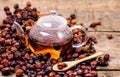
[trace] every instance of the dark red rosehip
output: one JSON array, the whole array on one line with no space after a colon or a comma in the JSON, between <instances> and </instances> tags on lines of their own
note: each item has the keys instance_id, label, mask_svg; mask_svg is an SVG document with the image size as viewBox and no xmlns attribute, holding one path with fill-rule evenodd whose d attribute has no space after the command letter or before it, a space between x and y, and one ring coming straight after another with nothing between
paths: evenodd
<instances>
[{"instance_id":1,"label":"dark red rosehip","mask_svg":"<svg viewBox=\"0 0 120 77\"><path fill-rule=\"evenodd\" d=\"M14 6L14 9L18 9L19 8L19 4L14 4L13 8Z\"/></svg>"},{"instance_id":2,"label":"dark red rosehip","mask_svg":"<svg viewBox=\"0 0 120 77\"><path fill-rule=\"evenodd\" d=\"M57 62L57 60L56 59L52 59L51 62L52 64L56 64Z\"/></svg>"},{"instance_id":3,"label":"dark red rosehip","mask_svg":"<svg viewBox=\"0 0 120 77\"><path fill-rule=\"evenodd\" d=\"M18 42L14 43L13 46L16 46L14 47L18 48L20 47L20 43Z\"/></svg>"},{"instance_id":4,"label":"dark red rosehip","mask_svg":"<svg viewBox=\"0 0 120 77\"><path fill-rule=\"evenodd\" d=\"M58 74L54 77L61 77L63 77Z\"/></svg>"},{"instance_id":5,"label":"dark red rosehip","mask_svg":"<svg viewBox=\"0 0 120 77\"><path fill-rule=\"evenodd\" d=\"M71 56L74 58L78 57L80 55L77 53L75 53Z\"/></svg>"},{"instance_id":6,"label":"dark red rosehip","mask_svg":"<svg viewBox=\"0 0 120 77\"><path fill-rule=\"evenodd\" d=\"M35 12L37 12L37 8L34 7L33 10Z\"/></svg>"},{"instance_id":7,"label":"dark red rosehip","mask_svg":"<svg viewBox=\"0 0 120 77\"><path fill-rule=\"evenodd\" d=\"M2 69L1 72L3 76L8 76L11 72L10 68L8 67L6 67Z\"/></svg>"},{"instance_id":8,"label":"dark red rosehip","mask_svg":"<svg viewBox=\"0 0 120 77\"><path fill-rule=\"evenodd\" d=\"M12 14L11 11L6 11L6 15L9 16L13 15Z\"/></svg>"},{"instance_id":9,"label":"dark red rosehip","mask_svg":"<svg viewBox=\"0 0 120 77\"><path fill-rule=\"evenodd\" d=\"M31 2L29 0L26 4L27 7L30 7L31 6Z\"/></svg>"},{"instance_id":10,"label":"dark red rosehip","mask_svg":"<svg viewBox=\"0 0 120 77\"><path fill-rule=\"evenodd\" d=\"M0 62L5 66L9 66L10 62L6 59L4 59Z\"/></svg>"},{"instance_id":11,"label":"dark red rosehip","mask_svg":"<svg viewBox=\"0 0 120 77\"><path fill-rule=\"evenodd\" d=\"M28 77L36 77L37 74L36 71L30 70L28 73Z\"/></svg>"},{"instance_id":12,"label":"dark red rosehip","mask_svg":"<svg viewBox=\"0 0 120 77\"><path fill-rule=\"evenodd\" d=\"M24 71L26 71L27 67L26 69L26 66L22 66L21 69Z\"/></svg>"},{"instance_id":13,"label":"dark red rosehip","mask_svg":"<svg viewBox=\"0 0 120 77\"><path fill-rule=\"evenodd\" d=\"M96 70L97 66L96 65L92 65L90 66L91 70Z\"/></svg>"},{"instance_id":14,"label":"dark red rosehip","mask_svg":"<svg viewBox=\"0 0 120 77\"><path fill-rule=\"evenodd\" d=\"M62 69L68 66L67 65L67 64L63 62L61 62L57 64L58 68L58 69Z\"/></svg>"},{"instance_id":15,"label":"dark red rosehip","mask_svg":"<svg viewBox=\"0 0 120 77\"><path fill-rule=\"evenodd\" d=\"M15 72L16 76L18 77L19 75L19 77L23 75L23 70L21 69L17 69Z\"/></svg>"},{"instance_id":16,"label":"dark red rosehip","mask_svg":"<svg viewBox=\"0 0 120 77\"><path fill-rule=\"evenodd\" d=\"M4 67L1 63L0 65L0 70Z\"/></svg>"},{"instance_id":17,"label":"dark red rosehip","mask_svg":"<svg viewBox=\"0 0 120 77\"><path fill-rule=\"evenodd\" d=\"M45 68L45 72L48 73L51 71L52 71L52 66L49 66Z\"/></svg>"},{"instance_id":18,"label":"dark red rosehip","mask_svg":"<svg viewBox=\"0 0 120 77\"><path fill-rule=\"evenodd\" d=\"M76 15L75 14L71 14L70 17L72 19L76 19Z\"/></svg>"},{"instance_id":19,"label":"dark red rosehip","mask_svg":"<svg viewBox=\"0 0 120 77\"><path fill-rule=\"evenodd\" d=\"M10 62L10 66L15 67L17 63L15 62L17 61L13 60L11 61Z\"/></svg>"},{"instance_id":20,"label":"dark red rosehip","mask_svg":"<svg viewBox=\"0 0 120 77\"><path fill-rule=\"evenodd\" d=\"M109 54L105 54L104 56L104 60L107 61L109 60L110 56Z\"/></svg>"},{"instance_id":21,"label":"dark red rosehip","mask_svg":"<svg viewBox=\"0 0 120 77\"><path fill-rule=\"evenodd\" d=\"M55 77L56 73L53 71L49 73L49 77Z\"/></svg>"},{"instance_id":22,"label":"dark red rosehip","mask_svg":"<svg viewBox=\"0 0 120 77\"><path fill-rule=\"evenodd\" d=\"M69 70L65 73L68 75L72 74L74 72L71 70Z\"/></svg>"},{"instance_id":23,"label":"dark red rosehip","mask_svg":"<svg viewBox=\"0 0 120 77\"><path fill-rule=\"evenodd\" d=\"M113 37L112 34L107 34L107 38L110 39L114 38Z\"/></svg>"},{"instance_id":24,"label":"dark red rosehip","mask_svg":"<svg viewBox=\"0 0 120 77\"><path fill-rule=\"evenodd\" d=\"M78 75L83 75L84 73L85 72L81 69L78 69L77 71Z\"/></svg>"},{"instance_id":25,"label":"dark red rosehip","mask_svg":"<svg viewBox=\"0 0 120 77\"><path fill-rule=\"evenodd\" d=\"M17 48L12 46L11 46L10 50L12 51L10 52L14 52L13 53L17 51Z\"/></svg>"},{"instance_id":26,"label":"dark red rosehip","mask_svg":"<svg viewBox=\"0 0 120 77\"><path fill-rule=\"evenodd\" d=\"M11 45L12 43L12 39L8 39L6 40L5 41L6 46L7 45Z\"/></svg>"},{"instance_id":27,"label":"dark red rosehip","mask_svg":"<svg viewBox=\"0 0 120 77\"><path fill-rule=\"evenodd\" d=\"M17 50L14 54L14 55L16 59L21 59L22 57L22 53L18 51Z\"/></svg>"},{"instance_id":28,"label":"dark red rosehip","mask_svg":"<svg viewBox=\"0 0 120 77\"><path fill-rule=\"evenodd\" d=\"M38 69L42 67L42 64L40 62L36 62L35 67Z\"/></svg>"},{"instance_id":29,"label":"dark red rosehip","mask_svg":"<svg viewBox=\"0 0 120 77\"><path fill-rule=\"evenodd\" d=\"M38 75L35 77L42 77L42 75Z\"/></svg>"},{"instance_id":30,"label":"dark red rosehip","mask_svg":"<svg viewBox=\"0 0 120 77\"><path fill-rule=\"evenodd\" d=\"M94 76L90 73L88 73L83 76L85 77L92 77Z\"/></svg>"},{"instance_id":31,"label":"dark red rosehip","mask_svg":"<svg viewBox=\"0 0 120 77\"><path fill-rule=\"evenodd\" d=\"M15 67L15 71L21 68L21 66L20 65L16 65Z\"/></svg>"},{"instance_id":32,"label":"dark red rosehip","mask_svg":"<svg viewBox=\"0 0 120 77\"><path fill-rule=\"evenodd\" d=\"M7 6L5 6L4 9L4 11L9 11L11 9Z\"/></svg>"},{"instance_id":33,"label":"dark red rosehip","mask_svg":"<svg viewBox=\"0 0 120 77\"><path fill-rule=\"evenodd\" d=\"M15 57L14 56L13 54L9 54L8 57L9 60L11 60Z\"/></svg>"},{"instance_id":34,"label":"dark red rosehip","mask_svg":"<svg viewBox=\"0 0 120 77\"><path fill-rule=\"evenodd\" d=\"M39 71L38 70L37 75L43 75L44 77L45 73L44 71Z\"/></svg>"},{"instance_id":35,"label":"dark red rosehip","mask_svg":"<svg viewBox=\"0 0 120 77\"><path fill-rule=\"evenodd\" d=\"M0 46L0 54L4 53L6 49L4 48L6 47Z\"/></svg>"},{"instance_id":36,"label":"dark red rosehip","mask_svg":"<svg viewBox=\"0 0 120 77\"><path fill-rule=\"evenodd\" d=\"M98 77L98 75L97 71L93 71L89 72L92 74L92 77Z\"/></svg>"}]
</instances>

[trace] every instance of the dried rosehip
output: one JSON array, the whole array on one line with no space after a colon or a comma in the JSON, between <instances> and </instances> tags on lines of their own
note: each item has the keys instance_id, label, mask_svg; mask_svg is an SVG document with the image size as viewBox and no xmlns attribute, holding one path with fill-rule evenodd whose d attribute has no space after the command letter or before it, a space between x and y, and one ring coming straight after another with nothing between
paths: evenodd
<instances>
[{"instance_id":1,"label":"dried rosehip","mask_svg":"<svg viewBox=\"0 0 120 77\"><path fill-rule=\"evenodd\" d=\"M75 14L71 14L70 17L72 19L76 19L76 15Z\"/></svg>"},{"instance_id":2,"label":"dried rosehip","mask_svg":"<svg viewBox=\"0 0 120 77\"><path fill-rule=\"evenodd\" d=\"M11 9L7 6L5 6L4 9L4 11L9 11Z\"/></svg>"},{"instance_id":3,"label":"dried rosehip","mask_svg":"<svg viewBox=\"0 0 120 77\"><path fill-rule=\"evenodd\" d=\"M5 66L9 66L10 63L9 62L7 59L4 59L0 62Z\"/></svg>"},{"instance_id":4,"label":"dried rosehip","mask_svg":"<svg viewBox=\"0 0 120 77\"><path fill-rule=\"evenodd\" d=\"M5 38L1 37L0 38L0 42L2 45L5 41Z\"/></svg>"},{"instance_id":5,"label":"dried rosehip","mask_svg":"<svg viewBox=\"0 0 120 77\"><path fill-rule=\"evenodd\" d=\"M98 19L96 20L90 24L90 27L96 27L97 25L101 25L101 21L102 20Z\"/></svg>"},{"instance_id":6,"label":"dried rosehip","mask_svg":"<svg viewBox=\"0 0 120 77\"><path fill-rule=\"evenodd\" d=\"M39 60L43 58L43 55L42 54L38 54L36 57L38 58L36 59L40 59Z\"/></svg>"},{"instance_id":7,"label":"dried rosehip","mask_svg":"<svg viewBox=\"0 0 120 77\"><path fill-rule=\"evenodd\" d=\"M14 55L16 59L21 59L22 57L22 53L18 51L17 50L14 54Z\"/></svg>"},{"instance_id":8,"label":"dried rosehip","mask_svg":"<svg viewBox=\"0 0 120 77\"><path fill-rule=\"evenodd\" d=\"M92 77L94 76L90 73L88 73L83 76L85 77Z\"/></svg>"},{"instance_id":9,"label":"dried rosehip","mask_svg":"<svg viewBox=\"0 0 120 77\"><path fill-rule=\"evenodd\" d=\"M78 57L80 55L77 53L75 53L71 56L74 58Z\"/></svg>"},{"instance_id":10,"label":"dried rosehip","mask_svg":"<svg viewBox=\"0 0 120 77\"><path fill-rule=\"evenodd\" d=\"M26 4L27 7L30 7L31 6L31 2L29 0Z\"/></svg>"},{"instance_id":11,"label":"dried rosehip","mask_svg":"<svg viewBox=\"0 0 120 77\"><path fill-rule=\"evenodd\" d=\"M95 43L97 43L97 39L93 36L91 36L90 39L92 41Z\"/></svg>"},{"instance_id":12,"label":"dried rosehip","mask_svg":"<svg viewBox=\"0 0 120 77\"><path fill-rule=\"evenodd\" d=\"M35 65L36 68L38 69L42 67L42 64L39 62L38 61Z\"/></svg>"},{"instance_id":13,"label":"dried rosehip","mask_svg":"<svg viewBox=\"0 0 120 77\"><path fill-rule=\"evenodd\" d=\"M47 66L49 67L45 68L45 72L46 74L50 72L51 70L52 72L52 66Z\"/></svg>"},{"instance_id":14,"label":"dried rosehip","mask_svg":"<svg viewBox=\"0 0 120 77\"><path fill-rule=\"evenodd\" d=\"M90 66L91 70L96 70L97 65L96 67L96 65L92 65Z\"/></svg>"},{"instance_id":15,"label":"dried rosehip","mask_svg":"<svg viewBox=\"0 0 120 77\"><path fill-rule=\"evenodd\" d=\"M68 75L72 74L74 72L71 70L69 70L65 73Z\"/></svg>"},{"instance_id":16,"label":"dried rosehip","mask_svg":"<svg viewBox=\"0 0 120 77\"><path fill-rule=\"evenodd\" d=\"M24 71L26 71L27 67L26 69L26 66L22 66L21 69Z\"/></svg>"},{"instance_id":17,"label":"dried rosehip","mask_svg":"<svg viewBox=\"0 0 120 77\"><path fill-rule=\"evenodd\" d=\"M8 34L5 36L6 39L10 39L11 38L10 34Z\"/></svg>"},{"instance_id":18,"label":"dried rosehip","mask_svg":"<svg viewBox=\"0 0 120 77\"><path fill-rule=\"evenodd\" d=\"M35 77L42 77L42 75L38 75Z\"/></svg>"},{"instance_id":19,"label":"dried rosehip","mask_svg":"<svg viewBox=\"0 0 120 77\"><path fill-rule=\"evenodd\" d=\"M79 54L79 59L85 58L87 56L85 54L81 54L80 56Z\"/></svg>"},{"instance_id":20,"label":"dried rosehip","mask_svg":"<svg viewBox=\"0 0 120 77\"><path fill-rule=\"evenodd\" d=\"M75 52L79 53L83 50L82 49L80 46L79 48L75 48Z\"/></svg>"},{"instance_id":21,"label":"dried rosehip","mask_svg":"<svg viewBox=\"0 0 120 77\"><path fill-rule=\"evenodd\" d=\"M83 75L84 73L85 72L81 69L78 69L77 72L78 75Z\"/></svg>"},{"instance_id":22,"label":"dried rosehip","mask_svg":"<svg viewBox=\"0 0 120 77\"><path fill-rule=\"evenodd\" d=\"M98 65L101 66L108 66L108 62L106 61L98 61Z\"/></svg>"},{"instance_id":23,"label":"dried rosehip","mask_svg":"<svg viewBox=\"0 0 120 77\"><path fill-rule=\"evenodd\" d=\"M105 54L104 56L104 60L107 61L109 60L110 56L109 54Z\"/></svg>"},{"instance_id":24,"label":"dried rosehip","mask_svg":"<svg viewBox=\"0 0 120 77\"><path fill-rule=\"evenodd\" d=\"M12 53L13 51L13 53L17 51L17 48L12 46L10 49Z\"/></svg>"},{"instance_id":25,"label":"dried rosehip","mask_svg":"<svg viewBox=\"0 0 120 77\"><path fill-rule=\"evenodd\" d=\"M13 54L9 54L8 57L9 60L11 60L15 57L14 56Z\"/></svg>"},{"instance_id":26,"label":"dried rosehip","mask_svg":"<svg viewBox=\"0 0 120 77\"><path fill-rule=\"evenodd\" d=\"M0 70L4 67L1 63L0 65Z\"/></svg>"},{"instance_id":27,"label":"dried rosehip","mask_svg":"<svg viewBox=\"0 0 120 77\"><path fill-rule=\"evenodd\" d=\"M44 70L40 71L42 70L37 71L36 69L37 73L37 75L43 75L44 77L45 73Z\"/></svg>"},{"instance_id":28,"label":"dried rosehip","mask_svg":"<svg viewBox=\"0 0 120 77\"><path fill-rule=\"evenodd\" d=\"M19 8L19 4L14 4L14 9L18 9Z\"/></svg>"},{"instance_id":29,"label":"dried rosehip","mask_svg":"<svg viewBox=\"0 0 120 77\"><path fill-rule=\"evenodd\" d=\"M68 66L67 65L67 64L63 62L61 62L57 64L58 68L58 69L62 69Z\"/></svg>"},{"instance_id":30,"label":"dried rosehip","mask_svg":"<svg viewBox=\"0 0 120 77\"><path fill-rule=\"evenodd\" d=\"M6 15L9 16L13 15L12 14L11 11L6 11Z\"/></svg>"},{"instance_id":31,"label":"dried rosehip","mask_svg":"<svg viewBox=\"0 0 120 77\"><path fill-rule=\"evenodd\" d=\"M51 63L54 64L58 63L57 62L57 60L55 59L51 59Z\"/></svg>"},{"instance_id":32,"label":"dried rosehip","mask_svg":"<svg viewBox=\"0 0 120 77\"><path fill-rule=\"evenodd\" d=\"M10 61L10 65L13 67L15 67L17 63L15 62L17 61L14 60Z\"/></svg>"},{"instance_id":33,"label":"dried rosehip","mask_svg":"<svg viewBox=\"0 0 120 77\"><path fill-rule=\"evenodd\" d=\"M23 75L23 70L21 69L17 69L15 72L16 76L20 76L19 77Z\"/></svg>"},{"instance_id":34,"label":"dried rosehip","mask_svg":"<svg viewBox=\"0 0 120 77\"><path fill-rule=\"evenodd\" d=\"M98 77L98 73L95 71L91 71L92 77Z\"/></svg>"},{"instance_id":35,"label":"dried rosehip","mask_svg":"<svg viewBox=\"0 0 120 77\"><path fill-rule=\"evenodd\" d=\"M97 65L97 61L93 61L89 63L92 65Z\"/></svg>"},{"instance_id":36,"label":"dried rosehip","mask_svg":"<svg viewBox=\"0 0 120 77\"><path fill-rule=\"evenodd\" d=\"M0 46L0 54L4 53L6 49L4 48L6 47Z\"/></svg>"},{"instance_id":37,"label":"dried rosehip","mask_svg":"<svg viewBox=\"0 0 120 77\"><path fill-rule=\"evenodd\" d=\"M54 72L50 72L49 75L49 77L55 77L56 73Z\"/></svg>"},{"instance_id":38,"label":"dried rosehip","mask_svg":"<svg viewBox=\"0 0 120 77\"><path fill-rule=\"evenodd\" d=\"M21 43L18 42L14 43L13 47L14 45L17 49L18 48L20 47L20 44Z\"/></svg>"},{"instance_id":39,"label":"dried rosehip","mask_svg":"<svg viewBox=\"0 0 120 77\"><path fill-rule=\"evenodd\" d=\"M21 66L17 64L15 67L15 72L16 70L21 68Z\"/></svg>"},{"instance_id":40,"label":"dried rosehip","mask_svg":"<svg viewBox=\"0 0 120 77\"><path fill-rule=\"evenodd\" d=\"M36 75L36 71L30 70L28 73L28 77L36 77L37 73Z\"/></svg>"},{"instance_id":41,"label":"dried rosehip","mask_svg":"<svg viewBox=\"0 0 120 77\"><path fill-rule=\"evenodd\" d=\"M3 76L8 76L9 75L11 71L9 67L6 67L2 69L1 72Z\"/></svg>"},{"instance_id":42,"label":"dried rosehip","mask_svg":"<svg viewBox=\"0 0 120 77\"><path fill-rule=\"evenodd\" d=\"M7 45L11 45L12 43L12 39L8 39L6 40L5 41L6 46Z\"/></svg>"},{"instance_id":43,"label":"dried rosehip","mask_svg":"<svg viewBox=\"0 0 120 77\"><path fill-rule=\"evenodd\" d=\"M110 39L114 38L113 37L112 34L107 34L107 38Z\"/></svg>"},{"instance_id":44,"label":"dried rosehip","mask_svg":"<svg viewBox=\"0 0 120 77\"><path fill-rule=\"evenodd\" d=\"M35 12L37 12L37 8L34 7L33 10Z\"/></svg>"}]
</instances>

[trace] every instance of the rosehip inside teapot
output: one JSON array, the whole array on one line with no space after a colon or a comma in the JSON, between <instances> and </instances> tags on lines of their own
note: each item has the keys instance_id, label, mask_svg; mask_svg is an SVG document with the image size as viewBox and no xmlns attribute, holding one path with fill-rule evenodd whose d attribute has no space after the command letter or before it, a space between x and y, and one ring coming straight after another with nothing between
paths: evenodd
<instances>
[{"instance_id":1,"label":"rosehip inside teapot","mask_svg":"<svg viewBox=\"0 0 120 77\"><path fill-rule=\"evenodd\" d=\"M35 25L33 26L29 32L29 34L25 34L23 30L22 30L20 25L16 22L14 22L13 27L14 27L18 30L18 34L19 32L21 38L21 36L25 36L24 39L25 37L25 42L26 46L30 48L33 53L37 54L41 54L46 55L44 54L50 53L51 56L50 59L55 58L53 59L58 59L62 53L62 55L67 55L67 53L69 53L73 47L79 47L83 46L86 42L86 29L83 27L79 25L73 25L73 27L69 27L67 24L67 23L66 19L60 16L53 14L49 14L51 15L42 16L44 17L39 18ZM78 29L82 31L82 33L83 31L85 35L84 37L85 39L80 42L76 43L73 42L73 38L77 36L75 35L74 35L72 31L75 29Z\"/></svg>"}]
</instances>

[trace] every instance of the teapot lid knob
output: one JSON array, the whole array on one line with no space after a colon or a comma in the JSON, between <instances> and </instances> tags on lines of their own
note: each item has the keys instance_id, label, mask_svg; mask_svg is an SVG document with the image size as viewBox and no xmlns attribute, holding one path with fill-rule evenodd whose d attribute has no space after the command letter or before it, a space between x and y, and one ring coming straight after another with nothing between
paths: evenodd
<instances>
[{"instance_id":1,"label":"teapot lid knob","mask_svg":"<svg viewBox=\"0 0 120 77\"><path fill-rule=\"evenodd\" d=\"M56 15L56 10L50 10L49 13L51 15Z\"/></svg>"}]
</instances>

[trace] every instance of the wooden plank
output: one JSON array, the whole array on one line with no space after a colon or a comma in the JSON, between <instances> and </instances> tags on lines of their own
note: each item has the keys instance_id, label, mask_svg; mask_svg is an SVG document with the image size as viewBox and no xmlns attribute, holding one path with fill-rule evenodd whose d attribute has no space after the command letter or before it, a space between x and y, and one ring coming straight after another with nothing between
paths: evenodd
<instances>
[{"instance_id":1,"label":"wooden plank","mask_svg":"<svg viewBox=\"0 0 120 77\"><path fill-rule=\"evenodd\" d=\"M100 67L97 69L106 69L110 70L108 69L112 70L116 70L116 69L120 70L120 55L119 57L120 53L120 47L119 49L120 45L120 32L89 32L88 35L91 36L95 36L96 37L98 42L96 42L98 43L94 45L94 46L97 52L98 51L104 51L106 53L110 54L111 58L110 56L109 66L105 67ZM113 35L113 39L109 39L107 38L107 34L112 34Z\"/></svg>"},{"instance_id":2,"label":"wooden plank","mask_svg":"<svg viewBox=\"0 0 120 77\"><path fill-rule=\"evenodd\" d=\"M120 77L120 71L99 71L98 73L98 77Z\"/></svg>"}]
</instances>

